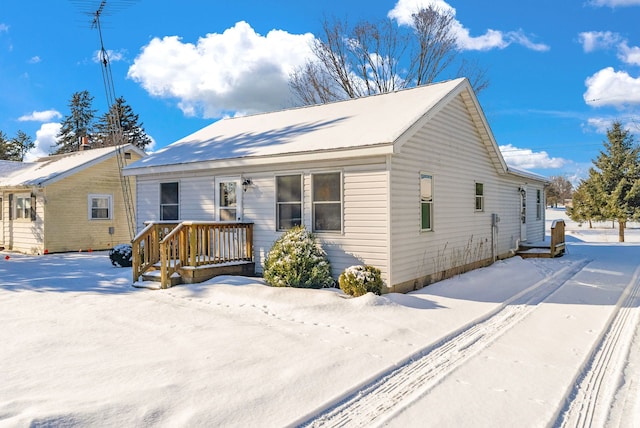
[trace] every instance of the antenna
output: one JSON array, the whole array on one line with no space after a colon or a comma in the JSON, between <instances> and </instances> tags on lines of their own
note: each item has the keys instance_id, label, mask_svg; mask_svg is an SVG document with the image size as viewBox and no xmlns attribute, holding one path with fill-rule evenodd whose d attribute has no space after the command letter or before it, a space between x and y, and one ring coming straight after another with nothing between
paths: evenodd
<instances>
[{"instance_id":1,"label":"antenna","mask_svg":"<svg viewBox=\"0 0 640 428\"><path fill-rule=\"evenodd\" d=\"M108 51L105 49L102 28L102 22L101 18L107 10L107 0L101 0L96 10L89 9L90 12L84 11L92 16L91 28L98 30L100 48L99 53L103 80L107 102L109 133L114 142L118 167L118 173L120 180L122 189L130 239L133 240L136 228L136 222L134 206L129 177L122 174L122 169L126 166L126 162L124 148L125 139L121 123L120 108L116 94ZM133 0L117 0L112 2L117 6L133 4ZM78 5L88 3L80 0L73 1Z\"/></svg>"}]
</instances>

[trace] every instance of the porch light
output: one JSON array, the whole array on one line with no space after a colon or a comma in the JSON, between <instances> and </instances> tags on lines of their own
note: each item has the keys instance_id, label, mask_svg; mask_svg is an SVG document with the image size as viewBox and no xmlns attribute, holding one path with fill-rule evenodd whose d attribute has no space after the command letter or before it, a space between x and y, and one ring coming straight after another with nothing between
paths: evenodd
<instances>
[{"instance_id":1,"label":"porch light","mask_svg":"<svg viewBox=\"0 0 640 428\"><path fill-rule=\"evenodd\" d=\"M247 188L253 185L253 183L251 179L249 178L245 178L242 182L242 187L244 192L246 192Z\"/></svg>"}]
</instances>

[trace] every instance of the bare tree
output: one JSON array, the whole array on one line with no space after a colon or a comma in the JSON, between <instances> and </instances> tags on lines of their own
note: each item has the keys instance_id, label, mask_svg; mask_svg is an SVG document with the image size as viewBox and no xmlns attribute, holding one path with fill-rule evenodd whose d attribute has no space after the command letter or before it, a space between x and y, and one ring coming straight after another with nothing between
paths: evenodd
<instances>
[{"instance_id":1,"label":"bare tree","mask_svg":"<svg viewBox=\"0 0 640 428\"><path fill-rule=\"evenodd\" d=\"M573 193L573 186L571 182L566 178L562 176L554 176L550 178L550 184L545 191L547 191L546 196L547 203L556 207L557 207L558 203L564 204L564 201L571 198Z\"/></svg>"},{"instance_id":2,"label":"bare tree","mask_svg":"<svg viewBox=\"0 0 640 428\"><path fill-rule=\"evenodd\" d=\"M311 47L314 58L291 74L289 83L294 96L303 104L308 105L389 92L409 87L431 83L442 76L458 58L459 53L453 28L454 16L451 11L444 11L430 6L412 14L413 22L412 27L400 27L395 21L388 19L375 23L363 21L350 28L347 22L337 19L323 21L323 38L315 38ZM489 86L485 71L475 63L462 59L457 75L468 77L476 93Z\"/></svg>"}]
</instances>

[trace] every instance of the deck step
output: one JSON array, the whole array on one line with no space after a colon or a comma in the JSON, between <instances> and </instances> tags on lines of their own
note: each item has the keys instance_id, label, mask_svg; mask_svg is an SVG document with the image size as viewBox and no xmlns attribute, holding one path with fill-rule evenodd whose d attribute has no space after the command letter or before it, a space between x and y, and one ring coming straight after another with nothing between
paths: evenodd
<instances>
[{"instance_id":1,"label":"deck step","mask_svg":"<svg viewBox=\"0 0 640 428\"><path fill-rule=\"evenodd\" d=\"M160 285L161 274L161 270L151 270L153 271L148 271L141 275L143 282L156 282ZM170 281L170 286L172 287L179 284L183 283L181 275L176 272L171 276Z\"/></svg>"}]
</instances>

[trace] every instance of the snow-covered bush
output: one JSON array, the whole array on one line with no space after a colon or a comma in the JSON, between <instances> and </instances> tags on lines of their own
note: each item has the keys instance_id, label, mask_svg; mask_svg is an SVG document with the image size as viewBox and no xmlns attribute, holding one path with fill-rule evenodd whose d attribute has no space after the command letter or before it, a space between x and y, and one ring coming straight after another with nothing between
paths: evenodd
<instances>
[{"instance_id":1,"label":"snow-covered bush","mask_svg":"<svg viewBox=\"0 0 640 428\"><path fill-rule=\"evenodd\" d=\"M341 290L345 293L355 297L361 296L369 292L380 295L382 291L382 287L383 283L381 277L381 272L378 268L368 265L357 265L346 268L339 277L339 285Z\"/></svg>"},{"instance_id":2,"label":"snow-covered bush","mask_svg":"<svg viewBox=\"0 0 640 428\"><path fill-rule=\"evenodd\" d=\"M109 257L113 266L118 267L132 267L132 246L129 244L119 244L112 248L109 252Z\"/></svg>"},{"instance_id":3,"label":"snow-covered bush","mask_svg":"<svg viewBox=\"0 0 640 428\"><path fill-rule=\"evenodd\" d=\"M266 282L272 286L306 288L320 288L333 286L334 281L331 275L331 269L326 254L317 241L315 235L308 231L303 226L297 226L284 233L274 244L266 256L263 275Z\"/></svg>"}]
</instances>

